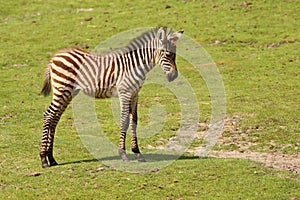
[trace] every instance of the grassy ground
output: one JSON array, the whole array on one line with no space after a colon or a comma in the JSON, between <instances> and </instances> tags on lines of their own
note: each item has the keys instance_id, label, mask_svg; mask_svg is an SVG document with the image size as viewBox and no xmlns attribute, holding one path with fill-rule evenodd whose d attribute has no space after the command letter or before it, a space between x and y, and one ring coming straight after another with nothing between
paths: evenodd
<instances>
[{"instance_id":1,"label":"grassy ground","mask_svg":"<svg viewBox=\"0 0 300 200\"><path fill-rule=\"evenodd\" d=\"M63 165L47 169L41 169L38 153L41 139L43 113L51 101L39 95L44 76L44 69L51 55L59 49L71 46L80 46L91 51L100 42L122 31L142 27L154 27L162 25L177 29L184 29L186 34L201 44L210 54L216 63L223 78L227 97L227 117L242 116L236 134L239 140L246 140L251 143L248 150L262 152L280 152L299 156L300 141L299 121L300 117L299 100L300 90L298 90L300 69L299 51L300 47L298 2L291 0L257 1L250 2L234 1L126 1L119 2L104 1L4 1L0 6L0 128L0 199L76 199L80 198L93 199L262 199L299 199L299 175L288 172L269 169L251 161L236 159L198 159L190 155L186 155L166 168L146 174L134 174L117 171L106 167L94 159L84 147L74 127L71 107L67 110L59 124L55 144L55 153L57 161ZM208 121L210 116L209 95L204 82L184 65L184 61L178 57L178 69L192 84L196 91L201 110L200 121ZM111 132L109 138L117 144L119 136L118 130L109 110L100 111L99 118L103 124L103 128ZM147 121L147 106L152 103L151 98L147 98L148 91L153 91L156 87L148 86L141 91L141 125ZM175 116L162 131L162 136L169 136L178 126ZM141 146L146 150L147 145L159 145L160 136L141 140ZM220 149L238 150L239 146L225 143L216 147ZM105 107L109 102L101 101L97 103L97 109ZM167 97L159 96L159 102L165 102ZM223 137L230 137L230 132L224 132ZM154 97L156 93L148 93ZM196 141L194 145L201 144Z\"/></svg>"}]
</instances>

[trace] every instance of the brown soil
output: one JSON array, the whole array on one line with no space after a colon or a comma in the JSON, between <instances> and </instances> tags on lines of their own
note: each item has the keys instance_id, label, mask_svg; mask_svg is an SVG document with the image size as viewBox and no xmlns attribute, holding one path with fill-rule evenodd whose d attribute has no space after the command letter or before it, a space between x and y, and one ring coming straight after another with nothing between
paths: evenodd
<instances>
[{"instance_id":1,"label":"brown soil","mask_svg":"<svg viewBox=\"0 0 300 200\"><path fill-rule=\"evenodd\" d=\"M258 144L255 138L248 136L247 132L241 131L239 128L239 122L241 118L254 116L252 115L243 115L239 116L235 116L231 118L226 118L224 127L223 132L219 137L216 146L229 145L234 145L236 150L231 151L227 150L211 151L208 156L220 158L240 158L253 160L264 164L266 167L278 169L285 170L298 174L300 174L300 153L291 155L276 150L276 145L274 141L270 141L268 147L266 147L265 152L259 152L251 151L250 147ZM197 154L201 148L201 147L195 149L189 150L190 153ZM204 123L200 124L202 130L206 130L208 128L208 124ZM204 137L206 131L201 131L197 137L200 139ZM259 132L260 127L253 127ZM271 152L269 151L271 146ZM284 146L289 146L288 144ZM273 146L274 150L272 151Z\"/></svg>"},{"instance_id":2,"label":"brown soil","mask_svg":"<svg viewBox=\"0 0 300 200\"><path fill-rule=\"evenodd\" d=\"M265 153L246 151L247 152L231 151L212 151L211 153L210 151L210 156L214 157L223 158L241 158L253 160L258 162L261 163L265 164L266 167L285 170L300 174L300 154L292 155L288 155L281 153L275 152L277 153Z\"/></svg>"},{"instance_id":3,"label":"brown soil","mask_svg":"<svg viewBox=\"0 0 300 200\"><path fill-rule=\"evenodd\" d=\"M290 155L282 152L279 150L285 147L292 147L288 144L279 146L273 141L269 141L268 145L262 149L259 149L261 152L250 150L259 144L258 140L253 136L249 136L248 132L255 131L259 131L262 129L259 127L250 127L249 130L240 130L239 126L239 122L242 118L254 116L250 114L246 115L235 116L230 118L226 118L222 134L219 137L215 146L220 149L231 149L226 147L230 146L234 146L233 150L213 150L208 152L208 157L227 158L237 158L248 159L264 164L266 167L284 170L292 172L295 174L300 174L300 153ZM202 131L199 131L194 139L197 140L202 140L207 132L209 124L204 122L199 123L199 129ZM192 154L196 156L200 155L199 153L204 147L197 147L195 148L190 148L187 152ZM149 145L148 144L147 148L152 149L164 149L166 141L164 141L155 146ZM299 145L293 148L297 150ZM168 139L172 140L173 138Z\"/></svg>"}]
</instances>

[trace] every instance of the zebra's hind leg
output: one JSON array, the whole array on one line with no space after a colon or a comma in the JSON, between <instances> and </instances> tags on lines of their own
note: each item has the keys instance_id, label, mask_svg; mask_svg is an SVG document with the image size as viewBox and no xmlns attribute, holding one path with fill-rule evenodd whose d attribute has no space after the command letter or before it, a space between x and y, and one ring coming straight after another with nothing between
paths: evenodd
<instances>
[{"instance_id":1,"label":"zebra's hind leg","mask_svg":"<svg viewBox=\"0 0 300 200\"><path fill-rule=\"evenodd\" d=\"M53 145L54 141L55 129L57 122L55 122L56 114L54 113L56 112L52 113L54 111L52 107L50 106L46 112L45 113L44 120L44 124L42 141L42 145L40 151L40 155L43 169L44 168L48 168L46 167L57 165L57 163L54 158L53 155ZM48 163L49 160L49 165ZM48 161L47 159L48 157Z\"/></svg>"},{"instance_id":2,"label":"zebra's hind leg","mask_svg":"<svg viewBox=\"0 0 300 200\"><path fill-rule=\"evenodd\" d=\"M49 139L50 135L53 135L50 133L54 131L52 130L51 129L51 122L53 117L52 117L53 115L51 111L52 110L51 106L51 104L47 110L44 115L44 119L43 132L41 145L40 152L40 156L42 164L42 167L45 168L49 167L48 160L47 161L47 156L49 152Z\"/></svg>"},{"instance_id":3,"label":"zebra's hind leg","mask_svg":"<svg viewBox=\"0 0 300 200\"><path fill-rule=\"evenodd\" d=\"M137 144L137 137L132 137L131 143L132 145L132 151L135 155L136 159L140 162L146 162L146 161L139 149L138 145Z\"/></svg>"},{"instance_id":4,"label":"zebra's hind leg","mask_svg":"<svg viewBox=\"0 0 300 200\"><path fill-rule=\"evenodd\" d=\"M63 113L70 102L71 101L71 97L67 99L69 100L65 100L62 104L58 113L55 117L53 121L53 131L50 132L54 134L50 134L49 141L50 141L50 145L48 150L48 154L47 155L50 166L54 166L59 164L55 161L55 160L53 156L53 148L54 140L55 130L58 123Z\"/></svg>"},{"instance_id":5,"label":"zebra's hind leg","mask_svg":"<svg viewBox=\"0 0 300 200\"><path fill-rule=\"evenodd\" d=\"M58 122L61 116L71 100L71 98L65 98L64 100L60 99L60 101L54 100L53 99L51 104L47 110L44 115L44 122L43 131L42 142L40 152L40 156L42 164L43 169L44 168L57 165L57 163L54 158L53 155L53 149L55 130ZM60 102L60 105L56 105L57 103L55 102ZM48 163L49 160L49 165Z\"/></svg>"},{"instance_id":6,"label":"zebra's hind leg","mask_svg":"<svg viewBox=\"0 0 300 200\"><path fill-rule=\"evenodd\" d=\"M54 127L52 131L51 129L51 134L49 136L49 142L50 144L47 155L50 166L54 166L59 164L55 161L55 160L53 156L53 151L54 137L55 129Z\"/></svg>"}]
</instances>

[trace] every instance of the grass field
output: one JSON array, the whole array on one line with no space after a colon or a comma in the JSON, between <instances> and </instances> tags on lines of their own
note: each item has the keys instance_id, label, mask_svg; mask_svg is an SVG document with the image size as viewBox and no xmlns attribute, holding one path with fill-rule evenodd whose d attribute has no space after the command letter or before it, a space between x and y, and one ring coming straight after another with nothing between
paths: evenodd
<instances>
[{"instance_id":1,"label":"grass field","mask_svg":"<svg viewBox=\"0 0 300 200\"><path fill-rule=\"evenodd\" d=\"M78 46L91 51L101 42L120 32L143 27L167 26L176 30L184 29L186 34L202 45L215 62L222 76L226 92L227 108L227 119L240 119L226 126L221 137L222 141L216 145L215 150L266 153L278 153L299 158L300 138L300 106L299 102L300 90L300 62L299 51L300 47L299 8L300 4L297 0L245 1L208 0L204 1L124 1L119 2L107 1L56 1L15 1L9 0L0 3L0 137L0 199L242 199L300 199L300 178L299 173L268 168L264 165L250 160L227 158L199 158L187 153L167 167L144 174L136 174L115 170L96 160L83 145L75 129L72 108L67 109L58 125L55 142L54 153L57 160L61 165L42 170L39 155L39 150L42 131L43 114L50 102L50 97L45 98L39 95L43 83L45 67L51 56L60 49L72 46ZM173 136L178 128L178 105L167 105L170 94L157 86L148 85L141 91L139 112L141 125L146 125L149 120L149 108L157 102L166 107L168 119L160 133L152 137L139 140L143 152L149 151L148 146L161 146L161 140ZM184 59L178 57L177 66L181 74L187 78L196 92L200 109L200 124L209 122L211 111L209 93L200 75L189 67ZM103 129L113 143L117 144L119 139L118 127L114 120L110 109L102 109L110 106L110 99L96 102L96 110ZM192 144L191 148L196 148L202 144L200 139ZM199 132L206 128L199 126ZM299 169L300 163L294 163Z\"/></svg>"}]
</instances>

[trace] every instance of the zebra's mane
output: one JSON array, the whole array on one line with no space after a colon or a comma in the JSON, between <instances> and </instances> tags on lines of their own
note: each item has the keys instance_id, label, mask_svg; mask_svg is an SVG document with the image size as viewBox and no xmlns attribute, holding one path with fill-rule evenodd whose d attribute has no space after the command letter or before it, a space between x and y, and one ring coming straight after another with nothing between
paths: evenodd
<instances>
[{"instance_id":1,"label":"zebra's mane","mask_svg":"<svg viewBox=\"0 0 300 200\"><path fill-rule=\"evenodd\" d=\"M150 30L131 40L129 43L125 48L127 50L132 50L137 49L143 47L143 45L149 41L153 40L154 39L162 39L171 33L172 33L172 31L166 27L158 27Z\"/></svg>"},{"instance_id":2,"label":"zebra's mane","mask_svg":"<svg viewBox=\"0 0 300 200\"><path fill-rule=\"evenodd\" d=\"M131 40L126 46L114 48L107 49L99 49L95 51L95 55L100 56L102 56L113 53L118 54L122 54L130 52L137 49L144 48L146 43L154 39L164 39L170 34L173 32L172 30L166 27L158 27L149 30L143 33L139 36Z\"/></svg>"}]
</instances>

